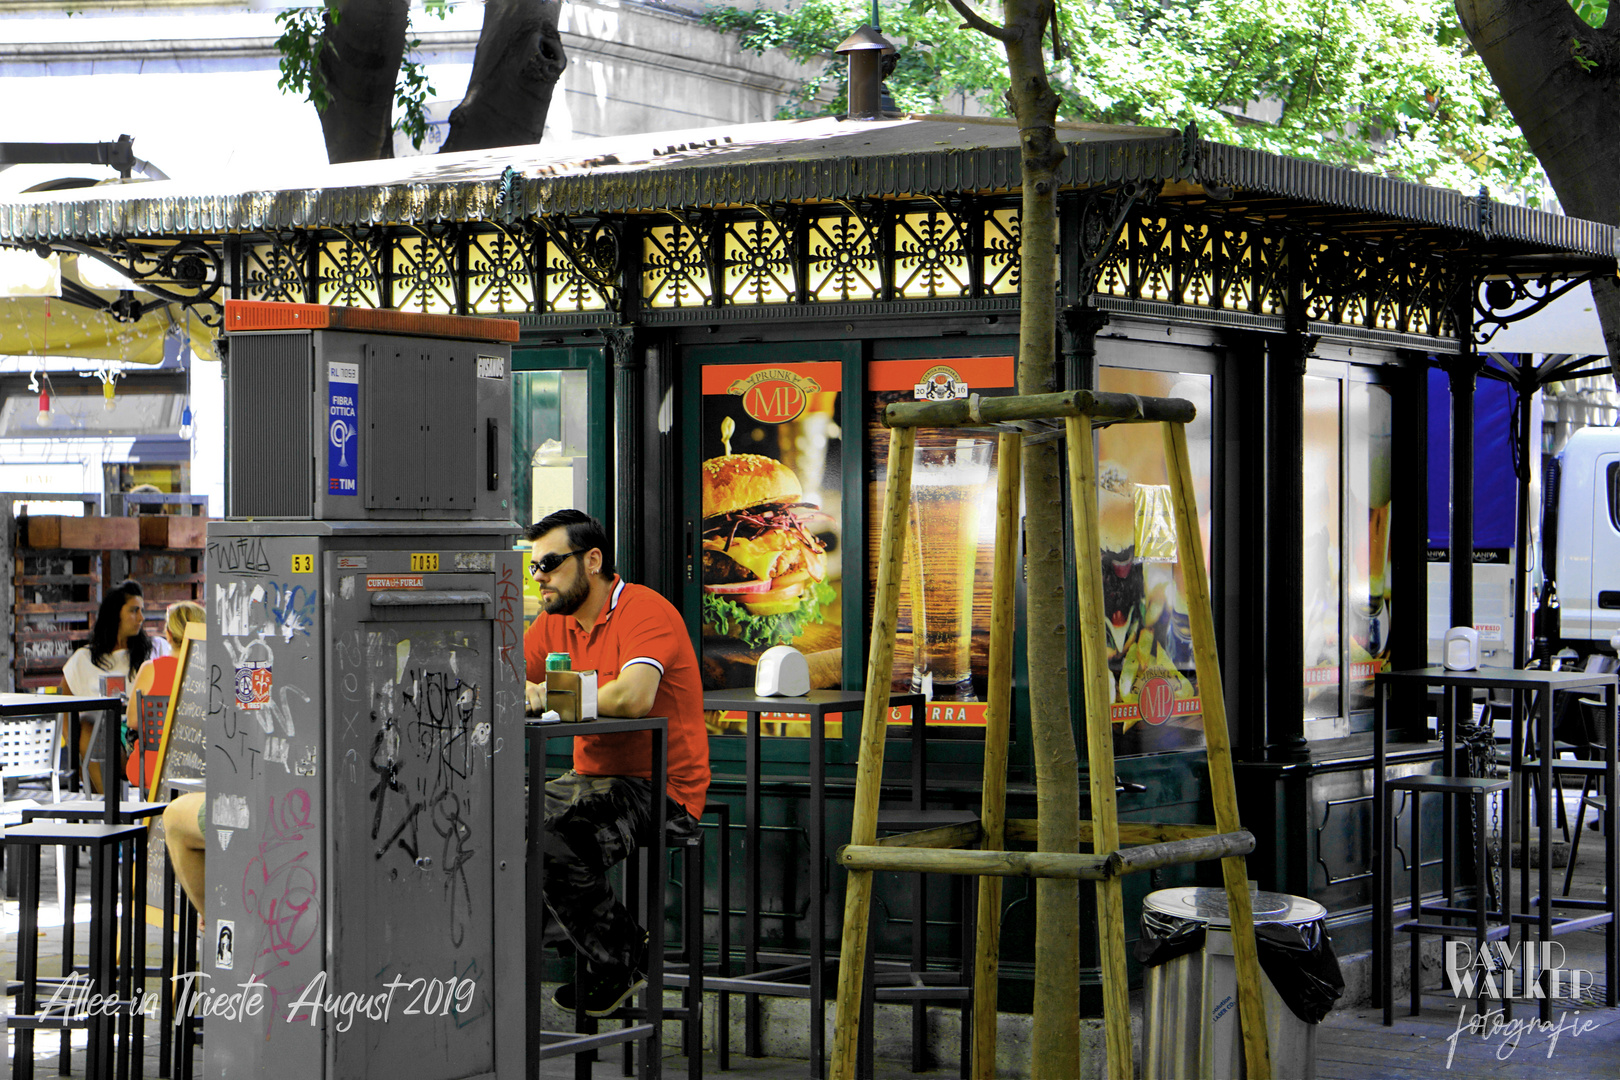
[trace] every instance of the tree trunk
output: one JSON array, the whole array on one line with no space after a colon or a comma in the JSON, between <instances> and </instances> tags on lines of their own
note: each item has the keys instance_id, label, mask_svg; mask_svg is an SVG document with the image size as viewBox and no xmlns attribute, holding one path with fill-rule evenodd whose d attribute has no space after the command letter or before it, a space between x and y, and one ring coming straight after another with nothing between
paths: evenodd
<instances>
[{"instance_id":1,"label":"tree trunk","mask_svg":"<svg viewBox=\"0 0 1620 1080\"><path fill-rule=\"evenodd\" d=\"M392 117L397 79L403 62L408 18L408 0L341 0L337 7L338 18L329 20L317 47L317 66L329 94L329 105L319 114L330 163L392 157Z\"/></svg>"},{"instance_id":2,"label":"tree trunk","mask_svg":"<svg viewBox=\"0 0 1620 1080\"><path fill-rule=\"evenodd\" d=\"M449 152L536 143L541 140L555 85L568 64L558 29L561 0L488 0L468 91L463 100L451 114L449 135L440 152Z\"/></svg>"},{"instance_id":3,"label":"tree trunk","mask_svg":"<svg viewBox=\"0 0 1620 1080\"><path fill-rule=\"evenodd\" d=\"M1026 563L1029 582L1027 648L1040 852L1077 853L1079 848L1079 760L1070 715L1067 659L1063 492L1060 444L1050 441L1024 446ZM1066 154L1054 131L1059 99L1049 82L1041 39L1051 16L1052 0L1007 0L1005 7L1010 84L1007 99L1021 127L1022 189L1020 268L1020 335L1017 388L1022 395L1056 390L1056 174ZM1031 1071L1037 1077L1079 1076L1079 956L1078 882L1041 878L1036 885L1036 946Z\"/></svg>"},{"instance_id":4,"label":"tree trunk","mask_svg":"<svg viewBox=\"0 0 1620 1080\"><path fill-rule=\"evenodd\" d=\"M1612 225L1620 224L1620 142L1615 139L1615 117L1620 108L1620 4L1611 4L1603 29L1593 28L1575 14L1567 0L1454 0L1460 21L1491 75L1506 104L1546 172L1566 214ZM1614 278L1605 276L1591 285L1615 379L1620 386L1620 290Z\"/></svg>"}]
</instances>

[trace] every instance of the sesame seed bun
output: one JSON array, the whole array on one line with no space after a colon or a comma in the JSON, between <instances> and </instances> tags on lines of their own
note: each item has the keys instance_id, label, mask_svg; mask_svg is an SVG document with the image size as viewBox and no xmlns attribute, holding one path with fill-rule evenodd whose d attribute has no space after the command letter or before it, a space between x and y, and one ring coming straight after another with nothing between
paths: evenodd
<instances>
[{"instance_id":1,"label":"sesame seed bun","mask_svg":"<svg viewBox=\"0 0 1620 1080\"><path fill-rule=\"evenodd\" d=\"M792 470L779 461L758 454L731 454L708 459L702 465L702 511L705 518L732 513L757 505L771 503L796 503L803 499L802 485Z\"/></svg>"}]
</instances>

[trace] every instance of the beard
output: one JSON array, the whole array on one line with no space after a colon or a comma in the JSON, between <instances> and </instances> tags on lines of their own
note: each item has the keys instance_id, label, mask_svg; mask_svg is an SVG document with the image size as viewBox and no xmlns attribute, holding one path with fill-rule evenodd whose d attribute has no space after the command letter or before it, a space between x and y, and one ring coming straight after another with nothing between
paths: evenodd
<instances>
[{"instance_id":1,"label":"beard","mask_svg":"<svg viewBox=\"0 0 1620 1080\"><path fill-rule=\"evenodd\" d=\"M566 589L559 589L554 597L542 597L542 608L548 615L573 615L582 605L589 593L589 584L585 573L578 573L575 578L573 585Z\"/></svg>"}]
</instances>

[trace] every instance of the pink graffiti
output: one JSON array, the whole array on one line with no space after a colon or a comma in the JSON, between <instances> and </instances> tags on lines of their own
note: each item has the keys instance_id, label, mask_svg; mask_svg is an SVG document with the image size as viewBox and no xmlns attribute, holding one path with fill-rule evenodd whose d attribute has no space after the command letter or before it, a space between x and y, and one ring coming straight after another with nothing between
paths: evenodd
<instances>
[{"instance_id":1,"label":"pink graffiti","mask_svg":"<svg viewBox=\"0 0 1620 1080\"><path fill-rule=\"evenodd\" d=\"M311 832L311 795L302 788L290 791L279 803L274 795L270 797L266 823L258 841L258 854L247 863L242 884L242 898L246 916L258 918L262 933L252 962L256 971L264 960L277 967L286 966L316 938L319 921L319 886L310 850L306 845L306 833Z\"/></svg>"},{"instance_id":2,"label":"pink graffiti","mask_svg":"<svg viewBox=\"0 0 1620 1080\"><path fill-rule=\"evenodd\" d=\"M517 612L521 609L522 601L521 586L514 576L510 565L502 565L499 585L497 617L500 657L514 677L521 680L523 676L518 667L518 658L522 655L521 637L516 628Z\"/></svg>"}]
</instances>

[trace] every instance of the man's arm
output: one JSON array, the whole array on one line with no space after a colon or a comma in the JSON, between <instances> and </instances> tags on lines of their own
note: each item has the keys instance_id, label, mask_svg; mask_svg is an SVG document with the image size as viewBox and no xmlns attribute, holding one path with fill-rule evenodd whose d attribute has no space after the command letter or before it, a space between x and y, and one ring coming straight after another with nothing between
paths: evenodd
<instances>
[{"instance_id":1,"label":"man's arm","mask_svg":"<svg viewBox=\"0 0 1620 1080\"><path fill-rule=\"evenodd\" d=\"M525 702L527 715L536 716L544 712L546 708L546 684L542 682L538 683L525 681Z\"/></svg>"},{"instance_id":2,"label":"man's arm","mask_svg":"<svg viewBox=\"0 0 1620 1080\"><path fill-rule=\"evenodd\" d=\"M618 678L598 688L598 710L601 715L636 718L648 715L652 708L662 676L660 670L651 663L637 662L621 669Z\"/></svg>"}]
</instances>

